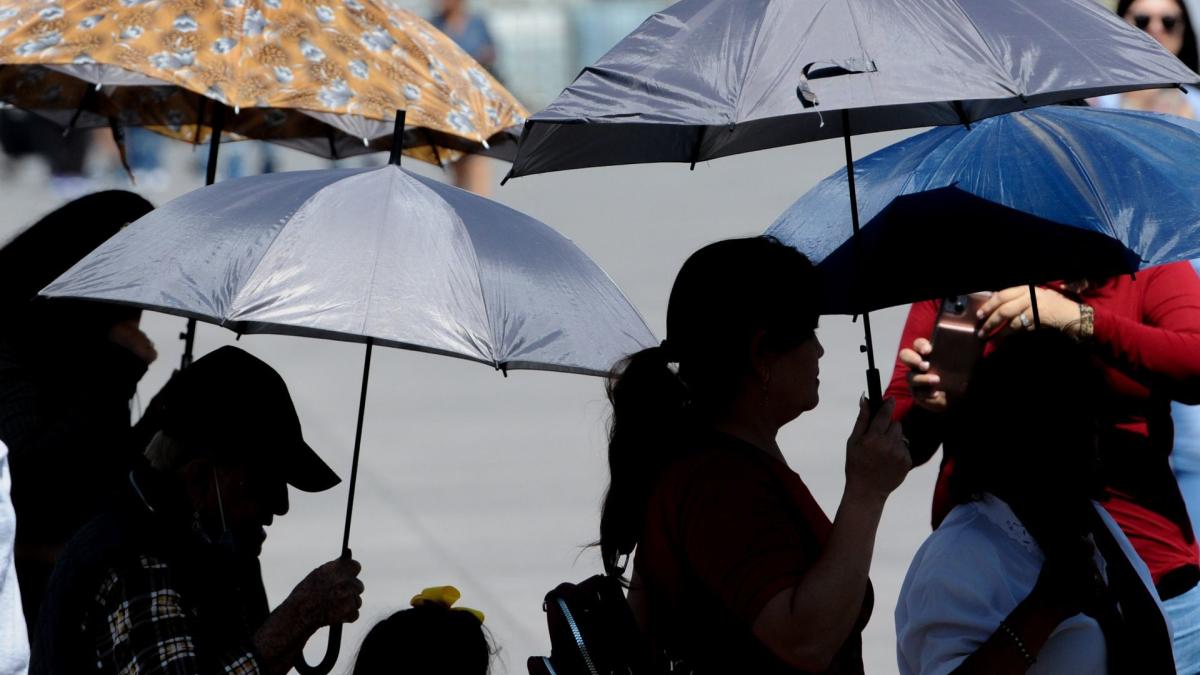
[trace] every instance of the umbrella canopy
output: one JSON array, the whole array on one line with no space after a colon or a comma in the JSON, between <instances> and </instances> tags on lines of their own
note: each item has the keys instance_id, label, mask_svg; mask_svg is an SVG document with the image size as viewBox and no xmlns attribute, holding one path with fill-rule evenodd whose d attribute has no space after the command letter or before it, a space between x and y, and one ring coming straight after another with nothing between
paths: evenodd
<instances>
[{"instance_id":1,"label":"umbrella canopy","mask_svg":"<svg viewBox=\"0 0 1200 675\"><path fill-rule=\"evenodd\" d=\"M644 321L608 276L568 239L536 220L500 204L390 165L378 169L288 172L227 181L183 195L130 225L45 288L42 295L118 302L216 323L241 333L278 333L380 344L464 358L504 369L534 368L604 375L622 357L656 343Z\"/></svg>"},{"instance_id":2,"label":"umbrella canopy","mask_svg":"<svg viewBox=\"0 0 1200 675\"><path fill-rule=\"evenodd\" d=\"M405 136L408 154L427 161L446 162L465 152L487 151L510 158L515 149L514 127L521 125L527 112L490 74L451 40L421 18L381 0L355 0L325 4L295 0L142 0L131 2L104 0L64 0L54 3L17 3L0 6L0 99L67 125L108 126L112 117L122 125L145 126L183 140L204 143L215 116L206 98L232 108L222 126L236 138L264 139L330 158L389 148L395 110L406 109L408 124L423 131Z\"/></svg>"},{"instance_id":3,"label":"umbrella canopy","mask_svg":"<svg viewBox=\"0 0 1200 675\"><path fill-rule=\"evenodd\" d=\"M826 282L826 312L848 313L963 293L1057 280L1112 276L1149 266L1200 257L1200 170L1200 122L1159 114L1080 107L1052 106L987 119L971 127L941 127L901 141L856 162L854 173L863 226L857 245L851 231L846 170L826 178L787 209L766 232L799 249L822 268Z\"/></svg>"},{"instance_id":4,"label":"umbrella canopy","mask_svg":"<svg viewBox=\"0 0 1200 675\"><path fill-rule=\"evenodd\" d=\"M1133 28L1093 0L761 0L684 0L653 16L582 74L549 106L529 119L510 177L591 166L670 161L691 163L750 151L857 133L971 122L999 114L1065 100L1138 89L1198 83L1200 78L1143 32Z\"/></svg>"},{"instance_id":5,"label":"umbrella canopy","mask_svg":"<svg viewBox=\"0 0 1200 675\"><path fill-rule=\"evenodd\" d=\"M41 291L44 296L112 301L214 322L240 332L281 333L366 343L366 348L342 549L347 557L372 349L381 344L473 360L501 369L540 369L606 376L618 360L655 343L652 332L610 278L572 243L542 223L490 200L407 172L398 166L400 154L394 147L391 164L379 169L294 172L265 175L212 185L176 199L125 228ZM341 625L332 627L325 657L316 667L301 661L294 666L305 675L330 672L340 651Z\"/></svg>"}]
</instances>

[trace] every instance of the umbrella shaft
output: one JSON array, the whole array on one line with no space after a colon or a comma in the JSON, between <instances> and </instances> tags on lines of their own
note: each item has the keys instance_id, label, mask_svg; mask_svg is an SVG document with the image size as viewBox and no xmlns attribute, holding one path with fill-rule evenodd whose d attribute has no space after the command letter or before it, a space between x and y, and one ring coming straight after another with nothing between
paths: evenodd
<instances>
[{"instance_id":1,"label":"umbrella shaft","mask_svg":"<svg viewBox=\"0 0 1200 675\"><path fill-rule=\"evenodd\" d=\"M356 487L366 400L368 388L369 374L373 344L373 338L367 338L356 430L350 479L348 493L346 514L342 550L342 555L346 557L349 553L349 541Z\"/></svg>"},{"instance_id":2,"label":"umbrella shaft","mask_svg":"<svg viewBox=\"0 0 1200 675\"><path fill-rule=\"evenodd\" d=\"M225 118L225 106L218 102L213 101L212 104L214 109L211 124L210 143L206 174L206 185L211 185L215 182L218 154Z\"/></svg>"},{"instance_id":3,"label":"umbrella shaft","mask_svg":"<svg viewBox=\"0 0 1200 675\"><path fill-rule=\"evenodd\" d=\"M856 266L859 270L855 283L860 285L865 268L861 246L859 214L856 191L852 150L849 111L843 108L842 115L844 144L853 233ZM864 349L867 356L868 365L867 374L869 401L872 410L877 410L882 404L882 389L880 375L875 363L872 333L869 312L863 310L862 315L865 342ZM855 292L856 297L861 298L862 292Z\"/></svg>"}]
</instances>

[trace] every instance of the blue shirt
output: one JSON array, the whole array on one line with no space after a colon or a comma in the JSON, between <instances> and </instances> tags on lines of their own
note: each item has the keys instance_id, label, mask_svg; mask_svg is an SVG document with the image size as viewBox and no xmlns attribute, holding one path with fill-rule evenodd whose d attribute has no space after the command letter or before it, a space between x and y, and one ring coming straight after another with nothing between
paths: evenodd
<instances>
[{"instance_id":1,"label":"blue shirt","mask_svg":"<svg viewBox=\"0 0 1200 675\"><path fill-rule=\"evenodd\" d=\"M492 68L495 51L495 46L492 36L483 19L475 14L468 16L461 32L455 32L449 28L444 15L439 15L430 20L433 26L444 33L457 43L461 48L487 68Z\"/></svg>"}]
</instances>

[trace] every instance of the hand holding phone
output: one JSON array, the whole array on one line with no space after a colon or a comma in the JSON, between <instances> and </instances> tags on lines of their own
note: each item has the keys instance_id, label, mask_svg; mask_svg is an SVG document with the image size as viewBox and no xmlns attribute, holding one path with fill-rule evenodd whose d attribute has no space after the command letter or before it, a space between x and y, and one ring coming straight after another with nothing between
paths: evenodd
<instances>
[{"instance_id":1,"label":"hand holding phone","mask_svg":"<svg viewBox=\"0 0 1200 675\"><path fill-rule=\"evenodd\" d=\"M968 383L975 364L982 355L985 341L976 335L981 323L976 314L991 296L990 291L946 298L943 302L931 337L930 352L924 357L928 365L927 374L937 378L937 388L952 398L959 397L966 393Z\"/></svg>"}]
</instances>

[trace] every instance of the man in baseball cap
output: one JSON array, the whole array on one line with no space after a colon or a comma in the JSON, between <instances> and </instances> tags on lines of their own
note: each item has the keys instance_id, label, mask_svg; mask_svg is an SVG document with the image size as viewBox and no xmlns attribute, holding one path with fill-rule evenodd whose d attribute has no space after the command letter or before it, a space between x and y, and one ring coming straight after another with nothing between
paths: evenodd
<instances>
[{"instance_id":1,"label":"man in baseball cap","mask_svg":"<svg viewBox=\"0 0 1200 675\"><path fill-rule=\"evenodd\" d=\"M220 460L239 458L283 478L287 484L306 492L321 492L337 485L341 480L304 440L299 420L285 383L278 373L263 361L236 347L223 347L203 357L175 376L163 392L159 416L162 433L196 453Z\"/></svg>"},{"instance_id":2,"label":"man in baseball cap","mask_svg":"<svg viewBox=\"0 0 1200 675\"><path fill-rule=\"evenodd\" d=\"M174 377L151 405L155 432L146 450L147 465L130 472L119 504L87 525L69 543L54 572L35 634L30 673L122 673L126 672L285 673L294 664L308 638L320 627L357 620L361 603L360 564L348 558L332 561L312 571L276 609L269 611L258 563L266 527L288 511L287 485L309 492L324 491L341 481L304 440L297 414L283 379L263 361L239 349L226 346L203 357Z\"/></svg>"}]
</instances>

